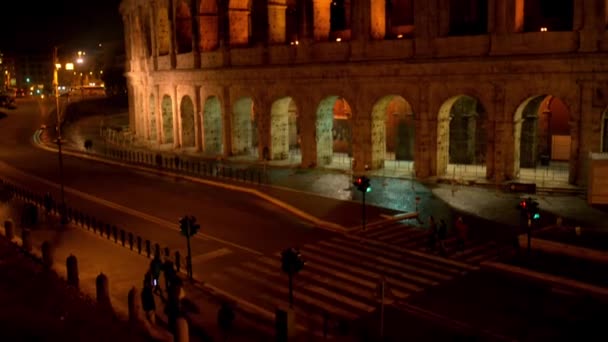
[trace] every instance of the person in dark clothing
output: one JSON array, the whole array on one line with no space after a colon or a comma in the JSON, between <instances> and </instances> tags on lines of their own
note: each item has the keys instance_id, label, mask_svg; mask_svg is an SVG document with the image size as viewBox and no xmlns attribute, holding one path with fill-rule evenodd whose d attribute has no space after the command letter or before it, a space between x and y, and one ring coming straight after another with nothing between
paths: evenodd
<instances>
[{"instance_id":1,"label":"person in dark clothing","mask_svg":"<svg viewBox=\"0 0 608 342\"><path fill-rule=\"evenodd\" d=\"M437 242L437 225L435 220L433 216L429 216L429 234L428 247L431 251L435 250Z\"/></svg>"},{"instance_id":2,"label":"person in dark clothing","mask_svg":"<svg viewBox=\"0 0 608 342\"><path fill-rule=\"evenodd\" d=\"M455 226L457 237L457 248L462 252L464 252L465 243L467 239L468 233L468 227L464 221L462 217L458 217L457 222L456 220Z\"/></svg>"},{"instance_id":3,"label":"person in dark clothing","mask_svg":"<svg viewBox=\"0 0 608 342\"><path fill-rule=\"evenodd\" d=\"M168 259L166 259L163 265L163 269L165 281L165 290L169 289L173 280L177 277L177 274L172 261Z\"/></svg>"},{"instance_id":4,"label":"person in dark clothing","mask_svg":"<svg viewBox=\"0 0 608 342\"><path fill-rule=\"evenodd\" d=\"M150 264L150 271L152 278L152 283L154 291L154 293L161 293L162 295L162 290L159 283L160 274L162 270L162 262L159 255L155 255L153 259Z\"/></svg>"},{"instance_id":5,"label":"person in dark clothing","mask_svg":"<svg viewBox=\"0 0 608 342\"><path fill-rule=\"evenodd\" d=\"M144 278L143 287L141 294L142 307L145 313L146 317L150 323L155 324L156 311L156 307L155 302L153 291L152 276L150 272L147 272Z\"/></svg>"},{"instance_id":6,"label":"person in dark clothing","mask_svg":"<svg viewBox=\"0 0 608 342\"><path fill-rule=\"evenodd\" d=\"M444 219L441 219L439 224L438 231L438 238L439 250L442 255L446 255L445 244L445 240L447 237L447 225Z\"/></svg>"}]
</instances>

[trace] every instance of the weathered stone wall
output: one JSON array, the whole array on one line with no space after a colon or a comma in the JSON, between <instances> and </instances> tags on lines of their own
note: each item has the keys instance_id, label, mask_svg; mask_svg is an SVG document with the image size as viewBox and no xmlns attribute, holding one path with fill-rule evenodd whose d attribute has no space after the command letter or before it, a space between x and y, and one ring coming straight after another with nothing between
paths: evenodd
<instances>
[{"instance_id":1,"label":"weathered stone wall","mask_svg":"<svg viewBox=\"0 0 608 342\"><path fill-rule=\"evenodd\" d=\"M484 112L461 126L466 159L478 162L480 147L488 178L498 181L517 178L522 144L527 148L532 144L520 128L526 125L519 109L530 97L551 95L561 100L569 111L568 129L571 137L570 181L583 185L586 175L584 167L588 152L598 152L601 145L601 120L608 103L608 36L606 29L604 1L592 0L576 1L572 32L523 32L521 1L494 0L490 2L487 34L478 36L449 36L449 12L431 1L415 0L415 34L413 39L382 40L383 9L375 1L354 3L352 14L353 41L329 42L329 0L314 0L309 10L312 15L299 24L299 45L272 45L286 42L283 7L288 3L272 0L268 10L267 45L249 47L251 11L245 3L234 2L225 8L216 8L203 0L198 1L201 10L194 19L193 40L199 42L193 59L182 60L171 38L177 28L163 1L124 0L121 9L127 25L143 25L142 30L126 29L129 64L127 68L130 88L142 100L133 100L132 122L137 134L166 143L173 142L173 137L185 138L179 105L185 95L190 95L195 111L194 130L203 153L239 154L256 142L260 152L266 147L274 160L284 158L292 143L288 116L274 112L275 102L288 97L295 103L303 167L320 166L332 161L332 110L336 99L344 98L352 110L352 152L355 170L381 167L387 141L385 122L373 117L374 107L386 96L398 96L407 101L413 114L409 131L415 135L412 155L417 176L422 178L444 174L449 161L450 139L450 110L460 95L475 99ZM254 107L252 117L239 116L235 103L243 98L249 98ZM158 23L152 29L152 43L146 43L145 20ZM145 43L152 47L152 56L143 56ZM482 148L477 141L482 133L485 138ZM358 26L357 17L370 25ZM137 123L143 115L145 124ZM131 19L141 15L148 19Z\"/></svg>"}]
</instances>

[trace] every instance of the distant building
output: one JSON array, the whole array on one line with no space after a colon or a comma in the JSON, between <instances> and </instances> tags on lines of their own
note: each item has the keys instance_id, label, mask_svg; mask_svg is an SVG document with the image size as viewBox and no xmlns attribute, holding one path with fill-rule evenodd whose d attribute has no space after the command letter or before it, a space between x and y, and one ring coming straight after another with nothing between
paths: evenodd
<instances>
[{"instance_id":1,"label":"distant building","mask_svg":"<svg viewBox=\"0 0 608 342\"><path fill-rule=\"evenodd\" d=\"M257 160L265 159L303 166L385 171L420 178L451 178L497 183L509 180L549 185L585 184L587 175L585 167L589 152L608 151L608 16L607 0L560 0L544 1L502 0L440 1L414 0L228 1L181 0L171 1L123 0L120 8L124 19L131 130L149 142L211 156Z\"/></svg>"}]
</instances>

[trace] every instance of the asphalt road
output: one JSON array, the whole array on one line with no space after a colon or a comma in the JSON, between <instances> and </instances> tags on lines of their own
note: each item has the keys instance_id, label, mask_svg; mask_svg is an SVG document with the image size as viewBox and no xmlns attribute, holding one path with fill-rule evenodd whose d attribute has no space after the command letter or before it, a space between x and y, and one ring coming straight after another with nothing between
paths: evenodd
<instances>
[{"instance_id":1,"label":"asphalt road","mask_svg":"<svg viewBox=\"0 0 608 342\"><path fill-rule=\"evenodd\" d=\"M206 185L174 180L71 157L64 155L64 175L66 203L91 215L152 240L159 241L172 249L179 247L185 249L185 240L177 230L178 218L186 214L196 216L201 226L201 234L192 241L193 256L196 270L196 256L223 249L212 262L205 262L204 271L208 272L216 267L225 267L226 263L239 262L255 255L274 253L288 246L313 242L333 234L317 229L270 204L250 195L226 190ZM49 191L58 200L60 179L57 154L40 150L31 144L32 133L46 120L53 103L44 100L20 99L17 109L4 112L8 115L0 121L0 174L38 193Z\"/></svg>"}]
</instances>

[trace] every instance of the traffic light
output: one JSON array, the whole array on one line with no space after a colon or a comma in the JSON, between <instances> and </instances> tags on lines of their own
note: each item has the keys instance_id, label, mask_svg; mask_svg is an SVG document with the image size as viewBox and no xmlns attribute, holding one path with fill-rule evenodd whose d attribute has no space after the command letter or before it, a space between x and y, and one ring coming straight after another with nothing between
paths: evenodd
<instances>
[{"instance_id":1,"label":"traffic light","mask_svg":"<svg viewBox=\"0 0 608 342\"><path fill-rule=\"evenodd\" d=\"M357 189L358 190L363 193L367 193L371 192L372 189L370 183L370 179L365 176L360 176L356 178L356 179L353 183L353 184Z\"/></svg>"},{"instance_id":2,"label":"traffic light","mask_svg":"<svg viewBox=\"0 0 608 342\"><path fill-rule=\"evenodd\" d=\"M302 257L300 252L297 248L288 248L282 251L281 255L282 269L285 273L291 275L296 274L304 268L305 262Z\"/></svg>"},{"instance_id":3,"label":"traffic light","mask_svg":"<svg viewBox=\"0 0 608 342\"><path fill-rule=\"evenodd\" d=\"M198 231L200 228L200 224L197 223L195 217L186 215L179 219L180 230L181 230L182 235L189 237L195 235Z\"/></svg>"}]
</instances>

